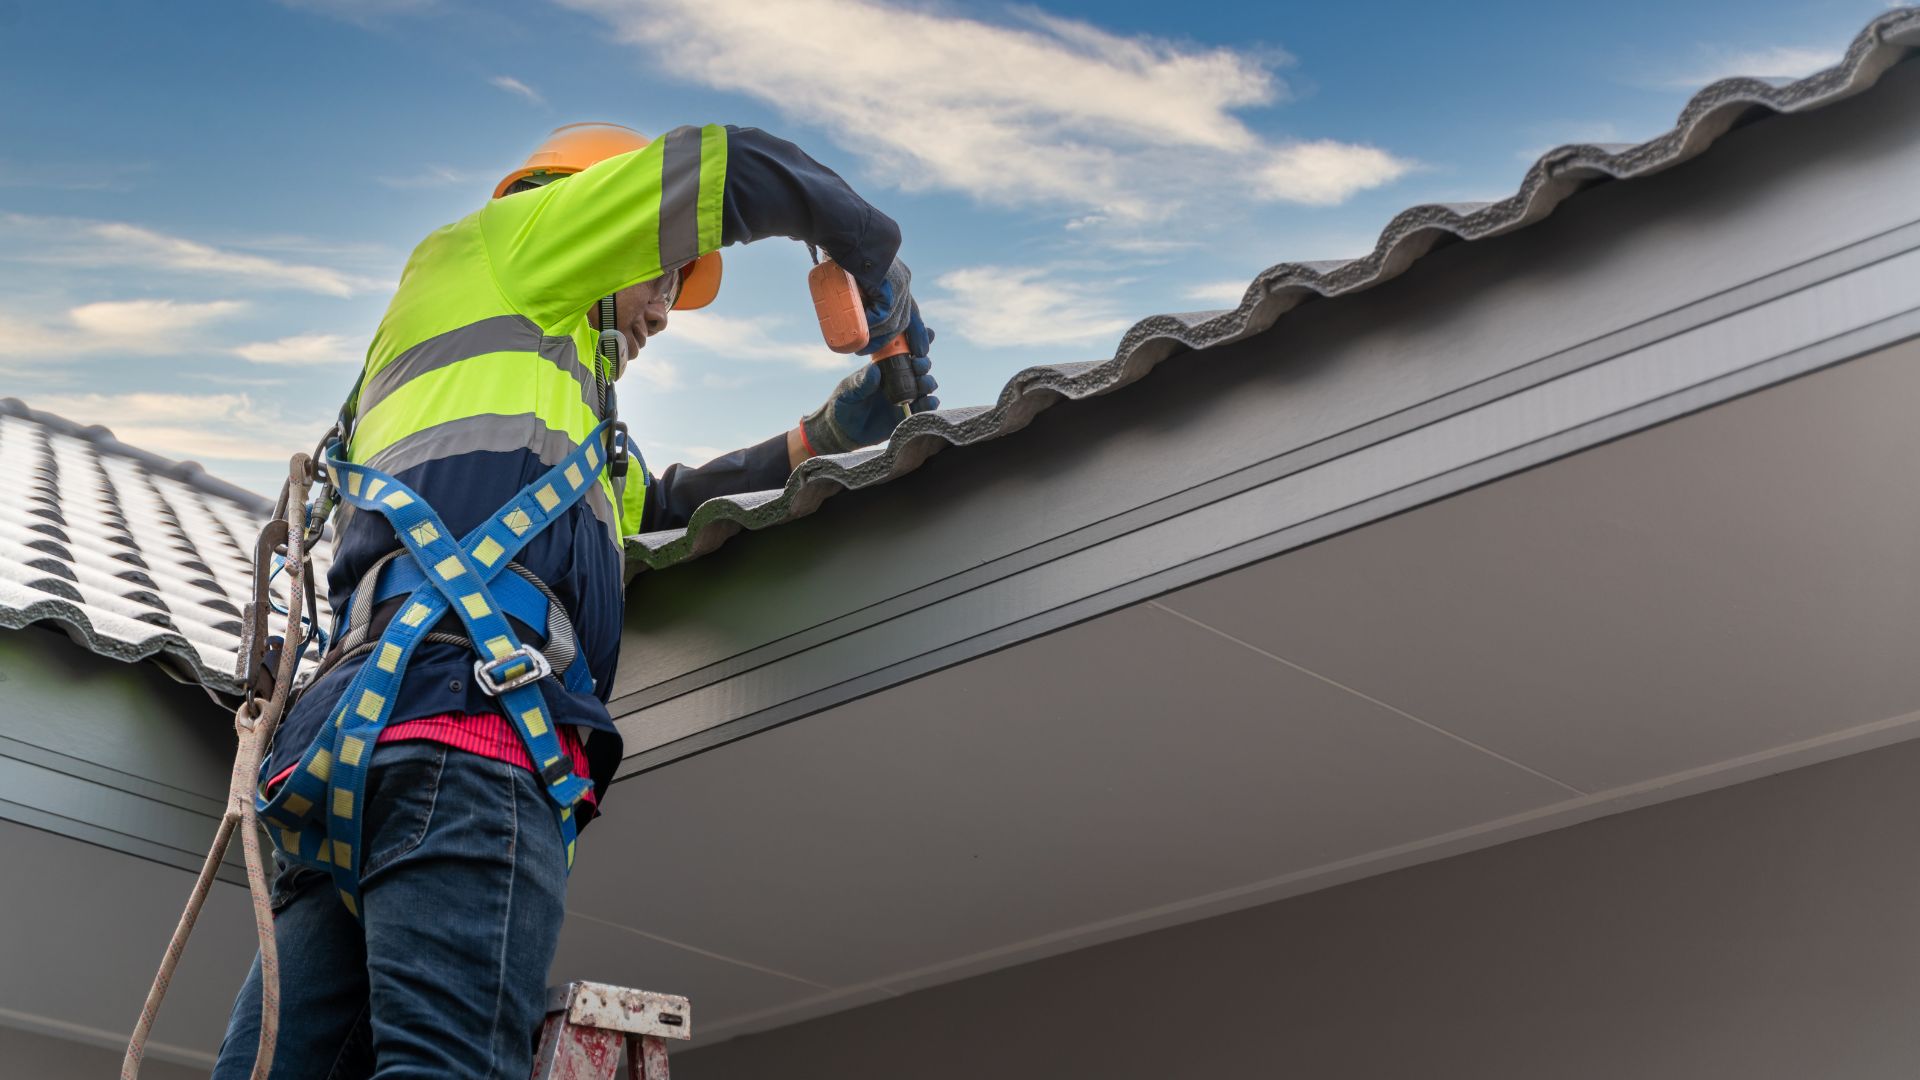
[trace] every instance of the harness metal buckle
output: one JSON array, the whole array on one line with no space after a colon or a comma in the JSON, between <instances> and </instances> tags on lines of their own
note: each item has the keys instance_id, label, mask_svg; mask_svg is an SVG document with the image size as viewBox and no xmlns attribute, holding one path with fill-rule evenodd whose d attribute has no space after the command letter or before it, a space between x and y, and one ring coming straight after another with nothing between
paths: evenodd
<instances>
[{"instance_id":1,"label":"harness metal buckle","mask_svg":"<svg viewBox=\"0 0 1920 1080\"><path fill-rule=\"evenodd\" d=\"M487 695L496 696L536 682L550 675L552 670L549 662L544 654L528 645L522 644L506 655L492 660L476 659L474 669L476 682ZM497 680L495 673L511 668L515 664L527 664L526 670Z\"/></svg>"},{"instance_id":2,"label":"harness metal buckle","mask_svg":"<svg viewBox=\"0 0 1920 1080\"><path fill-rule=\"evenodd\" d=\"M610 428L609 444L606 468L609 477L623 477L628 471L630 458L629 435L628 426L624 422L614 421Z\"/></svg>"}]
</instances>

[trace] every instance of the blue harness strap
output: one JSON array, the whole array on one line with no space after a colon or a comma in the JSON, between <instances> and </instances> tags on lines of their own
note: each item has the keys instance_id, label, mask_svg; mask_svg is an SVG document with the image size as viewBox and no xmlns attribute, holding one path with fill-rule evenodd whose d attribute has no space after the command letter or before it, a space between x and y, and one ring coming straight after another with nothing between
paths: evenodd
<instances>
[{"instance_id":1,"label":"blue harness strap","mask_svg":"<svg viewBox=\"0 0 1920 1080\"><path fill-rule=\"evenodd\" d=\"M411 557L396 559L387 574L410 588L406 605L394 616L339 699L330 725L323 726L279 790L270 799L257 792L256 805L274 845L293 861L332 874L344 905L357 917L360 898L361 817L369 765L415 647L449 609L461 619L476 650L475 680L497 699L525 745L558 818L570 870L578 827L572 808L591 787L591 781L573 773L537 683L551 672L543 655L520 642L506 616L508 611L539 631L548 628L546 597L515 573L501 573L524 545L586 494L607 464L599 447L608 424L603 422L571 453L456 544L434 510L412 490L382 471L342 460L337 442L326 450L324 463L341 498L360 509L381 512L392 525ZM567 675L570 684L586 674L578 651ZM515 599L509 608L496 596L497 592ZM539 598L538 610L521 589Z\"/></svg>"},{"instance_id":2,"label":"blue harness strap","mask_svg":"<svg viewBox=\"0 0 1920 1080\"><path fill-rule=\"evenodd\" d=\"M549 621L552 604L540 589L518 573L502 573L494 576L488 583L499 608L546 639L551 637ZM372 603L377 605L392 598L412 594L427 578L418 561L409 558L392 562L379 568L376 581L363 580L358 588L373 588ZM572 660L561 674L563 683L568 690L577 693L592 693L594 681L584 658L584 651L576 648Z\"/></svg>"}]
</instances>

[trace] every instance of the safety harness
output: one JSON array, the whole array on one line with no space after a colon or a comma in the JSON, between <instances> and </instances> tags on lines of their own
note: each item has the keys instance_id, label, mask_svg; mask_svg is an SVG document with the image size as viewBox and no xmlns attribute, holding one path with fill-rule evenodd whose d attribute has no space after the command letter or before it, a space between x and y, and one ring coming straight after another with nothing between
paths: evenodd
<instances>
[{"instance_id":1,"label":"safety harness","mask_svg":"<svg viewBox=\"0 0 1920 1080\"><path fill-rule=\"evenodd\" d=\"M290 861L331 874L343 904L357 917L360 913L361 823L372 750L388 724L411 657L423 641L463 644L475 651L474 679L518 732L558 818L570 871L578 825L574 806L592 787L590 779L575 774L537 683L556 673L567 691L591 694L595 685L567 613L549 588L513 558L532 539L586 495L605 472L616 477L628 471L626 426L611 418L612 394L605 367L619 360L610 296L595 306L600 338L594 373L601 422L570 454L521 491L469 534L456 540L428 502L385 471L346 460L347 426L321 453L321 464L338 499L358 509L383 514L404 546L379 560L361 578L335 629L338 644L323 661L322 671L354 657L366 658L334 705L334 711L279 788L269 794L264 763L254 801L273 843ZM405 597L377 639L369 640L375 607ZM466 637L432 630L449 610L462 621ZM543 649L521 642L508 615L541 636Z\"/></svg>"},{"instance_id":2,"label":"safety harness","mask_svg":"<svg viewBox=\"0 0 1920 1080\"><path fill-rule=\"evenodd\" d=\"M257 809L276 845L292 861L331 873L343 904L358 917L360 906L361 817L373 748L388 722L412 652L449 609L459 617L479 655L473 668L478 686L496 699L528 750L547 796L556 809L570 870L578 827L573 805L591 788L591 781L574 773L537 684L553 671L547 656L521 641L506 618L510 612L530 627L546 630L558 605L516 572L500 578L519 549L577 502L598 479L606 464L601 440L610 425L604 421L571 453L458 542L426 501L394 478L378 470L343 460L338 441L327 448L322 462L341 498L356 509L381 513L393 525L410 558L388 561L361 581L353 608L398 594L408 597L338 700L332 716L276 793L257 797ZM576 686L587 675L577 650L567 669Z\"/></svg>"}]
</instances>

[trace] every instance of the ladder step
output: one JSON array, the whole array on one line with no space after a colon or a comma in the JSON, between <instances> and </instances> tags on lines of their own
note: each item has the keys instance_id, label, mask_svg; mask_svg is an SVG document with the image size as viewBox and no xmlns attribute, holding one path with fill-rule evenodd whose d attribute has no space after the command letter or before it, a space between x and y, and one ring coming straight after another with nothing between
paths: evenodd
<instances>
[{"instance_id":1,"label":"ladder step","mask_svg":"<svg viewBox=\"0 0 1920 1080\"><path fill-rule=\"evenodd\" d=\"M613 1080L624 1048L627 1080L669 1080L665 1039L691 1039L690 1007L687 998L582 981L548 988L546 1016L536 1053L533 1080Z\"/></svg>"}]
</instances>

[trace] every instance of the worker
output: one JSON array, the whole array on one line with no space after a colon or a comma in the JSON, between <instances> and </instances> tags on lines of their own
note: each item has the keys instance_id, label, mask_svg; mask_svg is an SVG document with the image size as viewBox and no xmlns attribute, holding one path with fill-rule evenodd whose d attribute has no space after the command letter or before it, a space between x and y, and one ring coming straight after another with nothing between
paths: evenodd
<instances>
[{"instance_id":1,"label":"worker","mask_svg":"<svg viewBox=\"0 0 1920 1080\"><path fill-rule=\"evenodd\" d=\"M682 127L654 141L614 124L561 127L476 212L431 234L412 252L343 415L344 440L326 467L341 496L328 581L338 634L317 675L288 711L262 773L261 818L277 849L273 904L280 971L280 1027L272 1077L528 1077L577 831L598 810L623 751L608 711L623 617L623 536L684 526L705 499L781 487L800 461L885 440L904 412L882 395L879 365L866 362L791 430L705 464L650 473L616 421L613 382L676 312L710 304L721 283L720 247L779 235L819 247L855 278L873 335L866 352L904 333L920 391L909 411L936 408L927 330L899 259L899 226L795 145L750 127ZM235 1002L214 1077L249 1076L259 1029L261 977L258 957Z\"/></svg>"}]
</instances>

